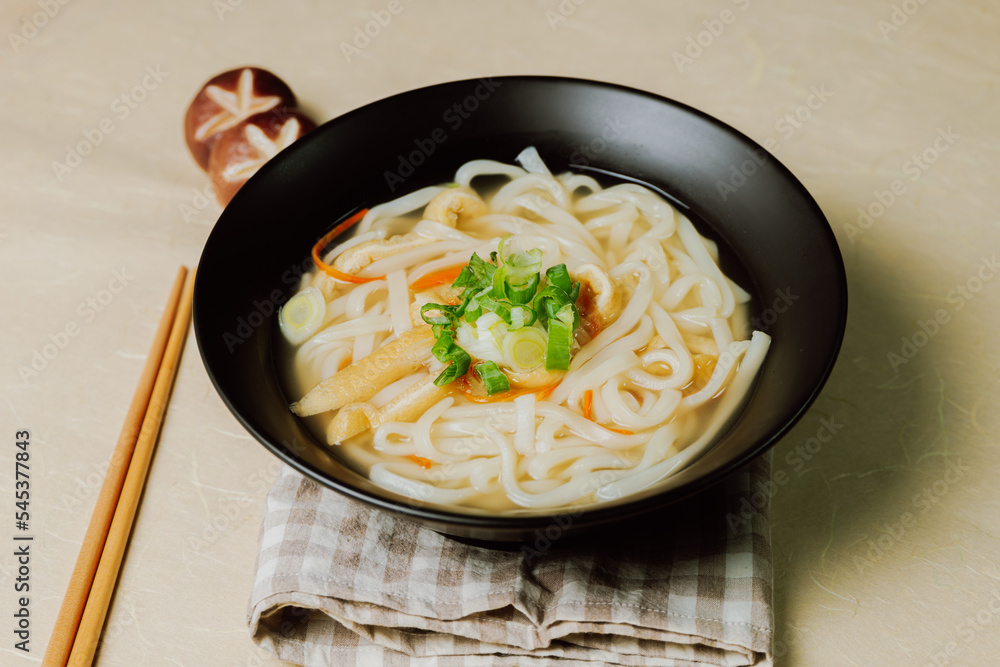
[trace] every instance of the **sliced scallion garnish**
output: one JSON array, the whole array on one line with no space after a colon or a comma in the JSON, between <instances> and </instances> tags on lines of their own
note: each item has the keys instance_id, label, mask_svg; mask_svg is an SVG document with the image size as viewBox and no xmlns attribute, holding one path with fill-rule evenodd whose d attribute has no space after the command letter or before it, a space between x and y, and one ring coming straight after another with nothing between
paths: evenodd
<instances>
[{"instance_id":1,"label":"sliced scallion garnish","mask_svg":"<svg viewBox=\"0 0 1000 667\"><path fill-rule=\"evenodd\" d=\"M569 368L574 316L574 308L570 303L559 310L555 318L551 318L548 323L548 341L545 359L545 370L568 370Z\"/></svg>"},{"instance_id":2,"label":"sliced scallion garnish","mask_svg":"<svg viewBox=\"0 0 1000 667\"><path fill-rule=\"evenodd\" d=\"M519 372L530 371L544 363L547 370L568 370L575 328L581 324L576 304L581 284L573 282L564 263L550 267L542 277L542 252L538 249L509 253L505 245L510 236L503 239L487 261L474 253L453 282L451 287L462 290L460 304L449 306L432 303L421 306L421 317L435 328L434 356L439 360L450 364L435 380L435 385L442 386L465 374L471 363L471 355L456 342L456 330L467 323L475 328L477 321L487 313L502 323L503 333L495 335L505 349L503 361ZM504 379L507 378L494 360L489 360ZM463 329L463 336L471 335ZM493 375L487 366L487 375Z\"/></svg>"},{"instance_id":3,"label":"sliced scallion garnish","mask_svg":"<svg viewBox=\"0 0 1000 667\"><path fill-rule=\"evenodd\" d=\"M321 292L315 287L309 286L292 297L281 309L279 313L279 327L282 333L288 341L294 344L299 344L307 339L320 329L324 321L326 312L326 302Z\"/></svg>"},{"instance_id":4,"label":"sliced scallion garnish","mask_svg":"<svg viewBox=\"0 0 1000 667\"><path fill-rule=\"evenodd\" d=\"M572 290L572 283L571 278L565 264L559 264L549 268L545 273L546 281L551 285L557 287L569 294Z\"/></svg>"},{"instance_id":5,"label":"sliced scallion garnish","mask_svg":"<svg viewBox=\"0 0 1000 667\"><path fill-rule=\"evenodd\" d=\"M445 363L452 362L439 375L433 383L437 386L443 386L463 376L468 370L471 363L471 357L467 352L455 343L454 336L451 331L442 331L432 348L432 353L440 362Z\"/></svg>"},{"instance_id":6,"label":"sliced scallion garnish","mask_svg":"<svg viewBox=\"0 0 1000 667\"><path fill-rule=\"evenodd\" d=\"M528 372L540 366L546 357L547 342L546 335L540 328L530 326L514 331L509 331L502 341L502 346L505 360L512 369L518 372Z\"/></svg>"},{"instance_id":7,"label":"sliced scallion garnish","mask_svg":"<svg viewBox=\"0 0 1000 667\"><path fill-rule=\"evenodd\" d=\"M501 392L510 390L510 385L507 376L502 372L494 361L486 361L476 365L474 369L477 375L482 382L489 396Z\"/></svg>"},{"instance_id":8,"label":"sliced scallion garnish","mask_svg":"<svg viewBox=\"0 0 1000 667\"><path fill-rule=\"evenodd\" d=\"M446 325L444 326L454 325L457 319L456 311L456 307L433 303L427 303L422 306L420 312L421 317L427 324L436 325Z\"/></svg>"}]
</instances>

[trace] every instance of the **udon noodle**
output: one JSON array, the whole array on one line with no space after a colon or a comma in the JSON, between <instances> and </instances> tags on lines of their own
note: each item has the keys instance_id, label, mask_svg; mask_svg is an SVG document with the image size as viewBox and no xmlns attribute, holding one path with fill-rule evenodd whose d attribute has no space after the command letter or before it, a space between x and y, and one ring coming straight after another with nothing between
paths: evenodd
<instances>
[{"instance_id":1,"label":"udon noodle","mask_svg":"<svg viewBox=\"0 0 1000 667\"><path fill-rule=\"evenodd\" d=\"M748 392L768 349L770 337L756 330L747 337L746 306L750 296L720 270L716 245L698 233L690 220L649 189L628 182L605 187L589 176L575 173L552 174L532 147L518 156L519 166L478 159L460 166L452 184L424 188L367 210L353 237L330 249L318 243L317 270L305 276L299 291L282 309L279 321L290 346L288 388L299 400L292 404L344 459L380 486L414 500L477 511L530 513L614 500L660 483L707 451ZM472 189L473 180L503 181L488 196Z\"/></svg>"}]
</instances>

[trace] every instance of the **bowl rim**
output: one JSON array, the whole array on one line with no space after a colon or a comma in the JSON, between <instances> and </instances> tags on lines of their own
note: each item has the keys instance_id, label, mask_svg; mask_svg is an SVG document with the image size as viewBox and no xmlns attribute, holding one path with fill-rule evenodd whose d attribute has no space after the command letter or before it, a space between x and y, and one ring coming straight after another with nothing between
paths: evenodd
<instances>
[{"instance_id":1,"label":"bowl rim","mask_svg":"<svg viewBox=\"0 0 1000 667\"><path fill-rule=\"evenodd\" d=\"M223 390L207 356L203 340L208 333L203 323L209 318L199 317L197 274L195 288L194 327L203 363L215 389L229 410L252 436L280 460L314 481L367 505L399 514L426 524L488 530L527 531L550 525L556 517L573 517L574 527L595 526L630 518L689 498L722 481L776 444L799 422L815 401L831 375L842 347L848 317L848 295L846 271L841 251L831 225L812 195L795 175L769 150L733 126L697 108L663 95L617 83L577 77L514 74L444 81L395 93L367 103L326 121L264 165L247 183L261 180L319 134L322 128L344 122L374 107L404 96L452 86L469 85L488 79L504 82L543 82L561 85L580 85L617 91L669 106L707 123L749 149L764 153L768 163L801 197L810 214L810 222L820 222L813 231L820 237L836 272L834 290L837 299L829 306L835 310L833 344L817 380L794 413L768 434L712 470L678 487L620 502L568 507L525 515L490 514L453 511L444 506L401 501L388 497L372 495L341 480L331 478L296 456L246 419ZM206 250L230 206L220 216L205 244ZM239 201L249 188L245 185L232 200ZM676 205L673 196L652 185L661 195L666 194L672 205ZM750 392L756 391L756 381Z\"/></svg>"}]
</instances>

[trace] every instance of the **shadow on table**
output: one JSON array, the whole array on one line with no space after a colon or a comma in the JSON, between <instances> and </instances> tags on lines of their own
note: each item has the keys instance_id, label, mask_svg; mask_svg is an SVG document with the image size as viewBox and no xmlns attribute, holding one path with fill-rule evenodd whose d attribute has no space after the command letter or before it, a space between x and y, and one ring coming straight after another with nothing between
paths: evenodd
<instances>
[{"instance_id":1,"label":"shadow on table","mask_svg":"<svg viewBox=\"0 0 1000 667\"><path fill-rule=\"evenodd\" d=\"M919 520L923 506L916 500L921 492L948 474L947 437L940 411L944 388L958 367L935 364L936 355L923 347L947 346L945 339L959 332L929 324L942 305L908 284L907 274L934 269L920 258L903 256L904 250L880 247L872 243L843 244L849 289L849 312L844 344L831 377L810 411L774 449L772 481L785 481L776 487L772 503L772 542L775 570L775 665L794 664L797 652L815 643L815 637L795 620L794 592L811 586L831 607L851 612L861 605L854 593L885 568L885 559ZM830 218L831 225L838 230L846 220Z\"/></svg>"}]
</instances>

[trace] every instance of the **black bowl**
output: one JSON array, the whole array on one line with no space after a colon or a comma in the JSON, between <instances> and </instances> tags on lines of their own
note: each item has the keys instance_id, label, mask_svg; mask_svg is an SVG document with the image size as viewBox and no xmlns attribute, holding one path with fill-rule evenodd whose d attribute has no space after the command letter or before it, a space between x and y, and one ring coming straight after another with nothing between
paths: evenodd
<instances>
[{"instance_id":1,"label":"black bowl","mask_svg":"<svg viewBox=\"0 0 1000 667\"><path fill-rule=\"evenodd\" d=\"M553 516L500 516L425 506L381 489L345 465L290 412L275 367L275 310L293 293L300 273L311 268L309 248L339 219L361 207L374 205L418 188L451 180L456 168L467 160L486 157L510 163L523 148L534 145L553 171L570 169L638 181L660 190L687 213L704 234L720 242L723 268L754 296L751 307L758 324L774 338L751 397L710 451L658 488L559 518L560 533L580 533L666 506L718 482L775 443L806 411L831 371L843 337L847 304L845 271L836 241L820 208L796 178L759 145L727 125L685 105L649 93L605 83L553 77L504 77L441 84L392 96L325 123L266 164L238 193L219 219L206 244L198 269L194 300L194 325L203 361L224 402L250 433L274 454L309 477L347 496L455 536L495 542L523 540L553 524Z\"/></svg>"}]
</instances>

